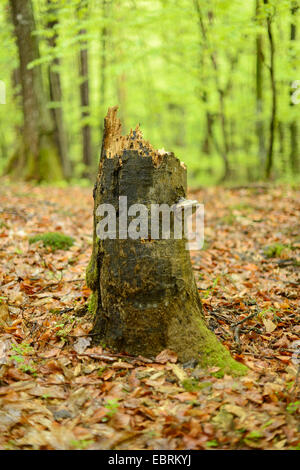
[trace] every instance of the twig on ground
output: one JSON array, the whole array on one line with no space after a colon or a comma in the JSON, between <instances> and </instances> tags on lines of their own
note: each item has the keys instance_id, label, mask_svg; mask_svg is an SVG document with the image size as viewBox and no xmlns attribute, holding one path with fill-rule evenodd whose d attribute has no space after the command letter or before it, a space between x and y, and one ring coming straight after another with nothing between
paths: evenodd
<instances>
[{"instance_id":1,"label":"twig on ground","mask_svg":"<svg viewBox=\"0 0 300 470\"><path fill-rule=\"evenodd\" d=\"M259 313L257 312L253 312L255 313L252 313L243 319L235 323L230 327L233 328L237 327L237 326L242 324L248 320L254 317Z\"/></svg>"},{"instance_id":2,"label":"twig on ground","mask_svg":"<svg viewBox=\"0 0 300 470\"><path fill-rule=\"evenodd\" d=\"M241 326L237 326L234 332L234 339L238 347L239 352L241 350L240 335Z\"/></svg>"}]
</instances>

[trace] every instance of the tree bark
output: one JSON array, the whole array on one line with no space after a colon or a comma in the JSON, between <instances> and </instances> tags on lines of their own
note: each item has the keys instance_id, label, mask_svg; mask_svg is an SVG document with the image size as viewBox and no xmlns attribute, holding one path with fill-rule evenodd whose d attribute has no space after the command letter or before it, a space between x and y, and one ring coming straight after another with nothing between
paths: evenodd
<instances>
[{"instance_id":1,"label":"tree bark","mask_svg":"<svg viewBox=\"0 0 300 470\"><path fill-rule=\"evenodd\" d=\"M86 123L86 121L89 117L89 96L88 61L88 57L87 42L84 40L82 40L82 48L80 51L80 76L82 81L80 85L80 98L82 110L81 114L83 122L82 129L83 160L84 165L86 166L85 175L89 176L92 163L91 131L90 124ZM86 30L81 30L80 33L82 35L86 34Z\"/></svg>"},{"instance_id":2,"label":"tree bark","mask_svg":"<svg viewBox=\"0 0 300 470\"><path fill-rule=\"evenodd\" d=\"M84 27L80 29L79 34L82 37L80 41L79 64L80 88L81 120L82 118L82 152L83 164L86 166L82 176L90 178L91 174L92 160L92 152L91 129L90 123L88 122L90 115L90 108L89 110L90 102L89 77L89 62L88 43L85 36L88 33ZM78 10L79 21L86 18L89 4L87 0L82 0L79 5Z\"/></svg>"},{"instance_id":3,"label":"tree bark","mask_svg":"<svg viewBox=\"0 0 300 470\"><path fill-rule=\"evenodd\" d=\"M298 142L299 134L299 128L298 123L296 119L292 119L290 126L290 160L291 168L296 174L300 170L299 151L299 146ZM290 30L290 38L292 46L292 57L295 62L297 58L295 56L294 45L296 44L297 34L296 17L299 7L298 1L293 1L291 11L292 20ZM291 99L290 104L292 108L295 106Z\"/></svg>"},{"instance_id":4,"label":"tree bark","mask_svg":"<svg viewBox=\"0 0 300 470\"><path fill-rule=\"evenodd\" d=\"M38 65L33 67L29 67L30 63L39 59L39 50L37 37L34 33L35 29L35 23L33 9L31 0L10 0L11 11L14 24L20 63L20 75L22 91L22 100L24 120L24 125L23 146L14 156L13 162L10 162L10 168L17 174L24 176L28 179L32 179L40 181L45 180L49 180L62 179L62 172L59 160L52 119L45 101L45 96L42 79L41 67Z\"/></svg>"},{"instance_id":5,"label":"tree bark","mask_svg":"<svg viewBox=\"0 0 300 470\"><path fill-rule=\"evenodd\" d=\"M266 156L265 141L264 129L264 125L262 117L263 111L263 41L262 34L258 33L256 37L256 111L257 115L256 124L256 131L258 143L258 155L259 161L261 165L265 165ZM261 10L261 0L256 0L256 16L258 24L261 24L260 16Z\"/></svg>"},{"instance_id":6,"label":"tree bark","mask_svg":"<svg viewBox=\"0 0 300 470\"><path fill-rule=\"evenodd\" d=\"M55 103L55 107L51 110L55 128L55 134L57 145L59 149L59 155L65 179L69 179L71 175L71 167L68 155L68 147L67 136L65 130L64 120L62 106L62 91L60 74L59 72L60 62L59 58L55 57L49 66L49 71L50 95L51 101ZM48 21L47 28L51 31L51 35L48 39L49 46L53 49L55 49L57 42L57 37L58 37L56 28L58 24L58 22L55 5L49 0L48 1L48 13L50 17Z\"/></svg>"},{"instance_id":7,"label":"tree bark","mask_svg":"<svg viewBox=\"0 0 300 470\"><path fill-rule=\"evenodd\" d=\"M101 45L101 72L100 95L101 121L101 125L100 129L102 135L103 133L103 120L105 112L106 92L107 85L106 80L107 56L107 43L108 33L106 24L104 24L101 30L101 39L100 37ZM107 0L102 0L102 13L103 21L106 21L108 17L108 7Z\"/></svg>"},{"instance_id":8,"label":"tree bark","mask_svg":"<svg viewBox=\"0 0 300 470\"><path fill-rule=\"evenodd\" d=\"M203 366L218 366L223 370L239 374L245 372L246 368L232 359L229 353L206 326L199 296L185 239L154 239L148 231L148 237L141 239L124 238L106 239L98 238L96 226L101 219L98 215L97 208L102 204L111 204L116 208L117 218L117 227L121 228L124 212L118 210L120 196L127 196L128 208L137 203L144 204L150 213L152 204L166 204L170 207L186 195L186 167L171 153L157 152L149 143L144 141L138 127L127 136L121 136L121 123L116 116L117 107L110 109L105 121L103 142L98 175L94 191L94 233L93 252L87 271L87 282L93 293L90 302L90 309L94 315L94 337L98 343L102 342L111 349L135 355L154 357L164 349L169 349L176 352L180 361L195 359Z\"/></svg>"},{"instance_id":9,"label":"tree bark","mask_svg":"<svg viewBox=\"0 0 300 470\"><path fill-rule=\"evenodd\" d=\"M266 179L270 178L273 166L274 143L275 141L276 119L277 111L277 96L275 74L275 49L273 33L272 26L272 18L270 12L267 15L267 30L270 48L270 66L269 66L271 86L272 99L271 112L270 125L269 142L267 154L267 158L265 171L265 175ZM264 4L268 5L268 0L264 0Z\"/></svg>"},{"instance_id":10,"label":"tree bark","mask_svg":"<svg viewBox=\"0 0 300 470\"><path fill-rule=\"evenodd\" d=\"M225 104L226 90L222 88L220 83L219 76L220 71L216 57L216 52L212 48L207 36L207 32L204 24L203 17L200 5L199 0L194 0L193 4L198 18L198 22L200 34L202 35L205 46L209 49L209 55L215 74L214 73L215 82L219 100L221 133L222 135L223 145L219 145L214 137L214 142L217 152L221 155L224 165L224 172L220 182L227 180L230 176L232 172L229 159L229 154L230 150L228 138L226 113ZM209 16L210 22L213 17L212 12L210 12ZM208 130L212 135L212 126Z\"/></svg>"}]
</instances>

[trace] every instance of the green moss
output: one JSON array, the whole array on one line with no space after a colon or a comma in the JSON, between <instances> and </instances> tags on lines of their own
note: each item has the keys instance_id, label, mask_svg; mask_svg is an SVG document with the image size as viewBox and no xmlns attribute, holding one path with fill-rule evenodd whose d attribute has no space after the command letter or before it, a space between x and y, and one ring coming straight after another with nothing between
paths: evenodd
<instances>
[{"instance_id":1,"label":"green moss","mask_svg":"<svg viewBox=\"0 0 300 470\"><path fill-rule=\"evenodd\" d=\"M218 447L219 444L218 443L216 440L210 440L212 441L207 441L206 443L206 447L210 448L213 447Z\"/></svg>"},{"instance_id":2,"label":"green moss","mask_svg":"<svg viewBox=\"0 0 300 470\"><path fill-rule=\"evenodd\" d=\"M191 392L198 391L211 386L213 384L210 382L200 382L197 380L193 378L187 378L189 379L185 379L182 383L182 386L186 391Z\"/></svg>"},{"instance_id":3,"label":"green moss","mask_svg":"<svg viewBox=\"0 0 300 470\"><path fill-rule=\"evenodd\" d=\"M202 338L201 344L200 361L200 365L204 368L215 367L219 367L220 369L217 373L217 377L221 377L225 374L229 374L235 376L239 376L247 374L248 369L246 366L234 360L231 356L228 350L221 344L217 338L206 326L202 321L198 321L199 328Z\"/></svg>"},{"instance_id":4,"label":"green moss","mask_svg":"<svg viewBox=\"0 0 300 470\"><path fill-rule=\"evenodd\" d=\"M30 244L34 243L38 241L42 241L44 246L50 246L52 249L54 251L58 249L66 250L72 246L75 240L71 237L57 232L50 232L48 233L40 234L29 238L29 242Z\"/></svg>"},{"instance_id":5,"label":"green moss","mask_svg":"<svg viewBox=\"0 0 300 470\"><path fill-rule=\"evenodd\" d=\"M98 301L98 292L96 291L92 293L89 299L88 308L89 313L93 315L95 315L97 311Z\"/></svg>"},{"instance_id":6,"label":"green moss","mask_svg":"<svg viewBox=\"0 0 300 470\"><path fill-rule=\"evenodd\" d=\"M49 181L47 182L62 181L63 177L62 169L55 147L50 146L49 148L45 147L40 150L39 167L39 171L40 181Z\"/></svg>"},{"instance_id":7,"label":"green moss","mask_svg":"<svg viewBox=\"0 0 300 470\"><path fill-rule=\"evenodd\" d=\"M182 384L183 387L186 391L191 392L199 390L198 383L199 382L195 379L190 379L190 378L183 381Z\"/></svg>"},{"instance_id":8,"label":"green moss","mask_svg":"<svg viewBox=\"0 0 300 470\"><path fill-rule=\"evenodd\" d=\"M285 245L278 243L279 244L274 244L264 248L264 253L267 258L276 258L280 257L283 250L291 248L290 247L289 245Z\"/></svg>"},{"instance_id":9,"label":"green moss","mask_svg":"<svg viewBox=\"0 0 300 470\"><path fill-rule=\"evenodd\" d=\"M27 158L25 170L25 179L31 180L32 179L36 179L36 174L35 161L34 157L32 153L28 153Z\"/></svg>"},{"instance_id":10,"label":"green moss","mask_svg":"<svg viewBox=\"0 0 300 470\"><path fill-rule=\"evenodd\" d=\"M70 443L70 445L76 449L80 450L84 450L86 449L94 443L94 441L92 440L87 440L82 439L78 440L72 440Z\"/></svg>"},{"instance_id":11,"label":"green moss","mask_svg":"<svg viewBox=\"0 0 300 470\"><path fill-rule=\"evenodd\" d=\"M41 144L39 153L36 159L32 153L27 154L26 162L24 170L25 179L30 180L35 180L39 182L58 182L63 181L63 173L62 168L57 151L51 140L50 136L45 135L41 137Z\"/></svg>"},{"instance_id":12,"label":"green moss","mask_svg":"<svg viewBox=\"0 0 300 470\"><path fill-rule=\"evenodd\" d=\"M94 255L92 255L86 270L86 281L87 285L91 290L95 291L97 288L98 273L97 266L95 262L95 258Z\"/></svg>"},{"instance_id":13,"label":"green moss","mask_svg":"<svg viewBox=\"0 0 300 470\"><path fill-rule=\"evenodd\" d=\"M248 369L246 366L238 362L233 359L228 351L220 343L221 349L219 350L211 350L211 354L207 353L204 357L201 358L200 362L203 367L218 367L221 369L214 374L217 378L222 378L225 374L229 374L235 376L239 376L247 374Z\"/></svg>"}]
</instances>

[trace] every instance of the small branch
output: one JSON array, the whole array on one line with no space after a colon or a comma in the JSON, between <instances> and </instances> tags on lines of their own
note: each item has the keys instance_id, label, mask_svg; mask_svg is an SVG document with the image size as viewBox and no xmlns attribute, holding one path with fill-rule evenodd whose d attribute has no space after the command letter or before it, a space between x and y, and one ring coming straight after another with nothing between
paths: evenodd
<instances>
[{"instance_id":1,"label":"small branch","mask_svg":"<svg viewBox=\"0 0 300 470\"><path fill-rule=\"evenodd\" d=\"M238 322L234 323L231 328L233 328L244 323L248 320L254 317L258 314L258 312L254 312Z\"/></svg>"}]
</instances>

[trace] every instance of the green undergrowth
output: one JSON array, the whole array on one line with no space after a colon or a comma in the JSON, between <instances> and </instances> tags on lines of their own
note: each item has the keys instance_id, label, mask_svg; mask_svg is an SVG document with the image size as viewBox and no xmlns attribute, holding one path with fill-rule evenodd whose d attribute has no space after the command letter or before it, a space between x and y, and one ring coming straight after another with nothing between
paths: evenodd
<instances>
[{"instance_id":1,"label":"green undergrowth","mask_svg":"<svg viewBox=\"0 0 300 470\"><path fill-rule=\"evenodd\" d=\"M46 233L33 236L29 238L29 243L32 244L42 240L44 247L50 247L54 251L59 249L62 250L66 250L70 248L74 243L74 239L72 237L56 232L48 232L50 233Z\"/></svg>"},{"instance_id":2,"label":"green undergrowth","mask_svg":"<svg viewBox=\"0 0 300 470\"><path fill-rule=\"evenodd\" d=\"M264 253L267 258L276 258L280 257L283 251L289 249L290 249L290 245L286 245L278 243L277 243L264 248Z\"/></svg>"}]
</instances>

